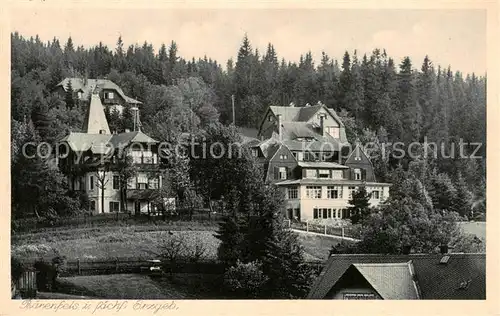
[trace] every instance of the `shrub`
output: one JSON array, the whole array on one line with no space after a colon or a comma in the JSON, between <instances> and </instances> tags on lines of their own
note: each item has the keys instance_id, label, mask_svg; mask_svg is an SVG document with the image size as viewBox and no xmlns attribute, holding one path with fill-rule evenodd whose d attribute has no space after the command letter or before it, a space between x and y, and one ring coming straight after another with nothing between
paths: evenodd
<instances>
[{"instance_id":1,"label":"shrub","mask_svg":"<svg viewBox=\"0 0 500 316\"><path fill-rule=\"evenodd\" d=\"M37 289L40 291L52 291L56 286L56 280L59 275L65 270L66 266L66 258L58 255L59 256L54 257L49 261L47 261L43 258L41 258L35 262L34 267L38 272L36 277Z\"/></svg>"},{"instance_id":2,"label":"shrub","mask_svg":"<svg viewBox=\"0 0 500 316\"><path fill-rule=\"evenodd\" d=\"M224 275L224 287L233 295L238 298L257 298L262 288L268 279L264 274L262 270L262 264L257 261L247 263L243 263L238 260L236 264L227 270Z\"/></svg>"}]
</instances>

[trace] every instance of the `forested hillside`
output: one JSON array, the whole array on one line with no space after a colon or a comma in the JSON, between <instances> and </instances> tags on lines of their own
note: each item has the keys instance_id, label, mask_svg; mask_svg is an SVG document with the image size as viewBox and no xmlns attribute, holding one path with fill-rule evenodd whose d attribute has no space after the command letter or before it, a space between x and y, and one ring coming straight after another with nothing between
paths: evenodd
<instances>
[{"instance_id":1,"label":"forested hillside","mask_svg":"<svg viewBox=\"0 0 500 316\"><path fill-rule=\"evenodd\" d=\"M92 47L81 47L70 38L62 42L58 39L25 38L14 32L11 36L12 59L11 70L12 155L13 189L13 204L20 200L27 190L37 193L29 197L44 202L47 194L53 194L54 201L62 198L58 191L47 192L42 189L48 184L63 182L54 172L47 172L48 166L31 164L28 169L19 151L24 142L31 140L54 142L70 130L79 131L84 117L82 109L66 104L64 99L51 93L52 88L65 77L108 78L120 86L127 95L142 101L141 116L144 131L161 140L170 140L181 132L194 132L218 121L228 125L232 122L231 95L235 97L236 126L256 128L266 108L271 105L288 105L293 101L297 107L321 102L337 111L346 125L349 141L403 142L407 147L411 142L442 141L447 155L454 143L455 158L431 157L422 155L410 170L430 193L433 203L445 208L452 207L464 216L472 204L478 212L483 212L485 200L486 130L486 78L484 74L464 74L445 65L433 65L431 55L422 61L408 59L396 60L382 49L374 49L370 55L358 55L356 51L346 52L340 61L323 53L321 60L315 64L310 51L298 56L298 62L281 59L270 42L264 53L253 48L249 39L245 35L235 60L216 61L207 56L193 60L180 56L175 41L156 49L148 42L128 46L119 38L115 47L110 48L100 43ZM383 181L390 181L392 172L401 163L403 169L408 169L410 158L396 159L381 156L380 152L373 160L378 177ZM483 159L465 159L459 157L459 139L466 143L483 143L476 155ZM108 113L111 125L117 128L132 124L126 111L123 120ZM39 173L47 175L34 184L26 180ZM471 155L476 146L465 146L465 153Z\"/></svg>"}]
</instances>

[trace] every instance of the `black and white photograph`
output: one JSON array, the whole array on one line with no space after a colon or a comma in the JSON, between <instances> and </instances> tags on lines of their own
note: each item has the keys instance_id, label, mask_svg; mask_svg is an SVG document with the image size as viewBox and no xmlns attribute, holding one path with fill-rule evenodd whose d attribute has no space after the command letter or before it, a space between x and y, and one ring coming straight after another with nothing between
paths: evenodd
<instances>
[{"instance_id":1,"label":"black and white photograph","mask_svg":"<svg viewBox=\"0 0 500 316\"><path fill-rule=\"evenodd\" d=\"M40 5L10 8L10 24L10 94L10 279L12 300L20 300L21 310L90 311L150 310L158 315L182 308L184 300L486 300L486 220L486 135L488 10L484 9L298 8L185 8L57 7ZM43 300L64 300L63 306ZM93 299L93 306L81 303Z\"/></svg>"}]
</instances>

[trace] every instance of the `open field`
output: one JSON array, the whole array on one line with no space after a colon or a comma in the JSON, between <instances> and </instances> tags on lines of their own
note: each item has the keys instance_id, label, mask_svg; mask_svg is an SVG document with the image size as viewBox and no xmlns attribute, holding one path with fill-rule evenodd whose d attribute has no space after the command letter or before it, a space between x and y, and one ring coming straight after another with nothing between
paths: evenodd
<instances>
[{"instance_id":1,"label":"open field","mask_svg":"<svg viewBox=\"0 0 500 316\"><path fill-rule=\"evenodd\" d=\"M106 299L173 299L171 298L181 299L186 298L187 294L179 291L170 286L161 286L156 282L147 276L135 274L114 274L110 275L78 276L74 277L60 278L58 288L66 293L76 295L81 295Z\"/></svg>"},{"instance_id":2,"label":"open field","mask_svg":"<svg viewBox=\"0 0 500 316\"><path fill-rule=\"evenodd\" d=\"M131 257L149 259L156 258L160 254L159 241L176 236L182 236L189 248L201 241L206 248L205 259L215 259L220 241L214 236L218 226L212 224L211 226L190 227L182 226L175 227L150 225L126 226L128 227L117 226L71 229L58 228L34 233L21 233L12 235L12 253L26 259L38 257L39 253L51 249L56 249L69 260L93 260ZM311 261L325 260L332 245L340 242L340 238L333 238L328 236L314 235L299 232L299 239L303 245L306 253L306 260ZM180 227L184 230L174 230ZM171 230L172 236L167 232Z\"/></svg>"},{"instance_id":3,"label":"open field","mask_svg":"<svg viewBox=\"0 0 500 316\"><path fill-rule=\"evenodd\" d=\"M486 240L486 222L460 222L459 225L465 233L476 235L477 237L481 239Z\"/></svg>"},{"instance_id":4,"label":"open field","mask_svg":"<svg viewBox=\"0 0 500 316\"><path fill-rule=\"evenodd\" d=\"M207 259L212 259L216 257L217 249L219 242L214 235L214 231L173 231L171 236L168 232L160 231L137 231L132 227L127 228L119 227L113 228L109 227L105 230L94 230L89 232L83 231L71 232L73 231L59 231L52 235L48 232L44 232L42 235L34 236L30 234L13 238L12 245L12 253L20 256L24 258L36 258L39 249L48 248L57 249L61 255L66 256L67 260L86 259L102 259L131 257L151 259L157 257L160 253L160 241L165 240L174 236L181 236L190 248L199 240L204 244L206 250L205 255Z\"/></svg>"}]
</instances>

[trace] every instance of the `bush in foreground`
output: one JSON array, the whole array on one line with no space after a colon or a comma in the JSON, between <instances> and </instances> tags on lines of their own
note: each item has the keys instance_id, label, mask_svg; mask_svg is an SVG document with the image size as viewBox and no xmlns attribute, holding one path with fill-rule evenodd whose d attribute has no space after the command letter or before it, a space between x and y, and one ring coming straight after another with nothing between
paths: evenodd
<instances>
[{"instance_id":1,"label":"bush in foreground","mask_svg":"<svg viewBox=\"0 0 500 316\"><path fill-rule=\"evenodd\" d=\"M224 275L224 285L228 292L232 293L237 298L246 298L250 299L258 297L264 284L269 280L264 274L262 270L262 265L259 261L255 261L247 263L242 263L241 261L237 261L236 265L229 268Z\"/></svg>"}]
</instances>

